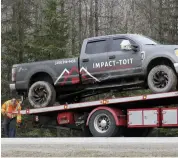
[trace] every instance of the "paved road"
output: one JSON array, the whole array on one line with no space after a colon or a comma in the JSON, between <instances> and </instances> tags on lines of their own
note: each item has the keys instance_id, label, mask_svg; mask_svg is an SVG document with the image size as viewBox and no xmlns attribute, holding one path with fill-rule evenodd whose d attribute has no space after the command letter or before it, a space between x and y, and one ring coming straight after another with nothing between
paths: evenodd
<instances>
[{"instance_id":1,"label":"paved road","mask_svg":"<svg viewBox=\"0 0 178 158\"><path fill-rule=\"evenodd\" d=\"M32 157L60 157L60 156L64 157L68 156L77 157L82 157L86 156L91 157L113 157L115 156L120 157L125 156L132 157L145 156L160 157L164 156L169 157L171 156L178 157L178 138L135 138L137 139L129 138L20 138L8 139L3 137L1 145L1 156L4 157L27 157L25 156Z\"/></svg>"}]
</instances>

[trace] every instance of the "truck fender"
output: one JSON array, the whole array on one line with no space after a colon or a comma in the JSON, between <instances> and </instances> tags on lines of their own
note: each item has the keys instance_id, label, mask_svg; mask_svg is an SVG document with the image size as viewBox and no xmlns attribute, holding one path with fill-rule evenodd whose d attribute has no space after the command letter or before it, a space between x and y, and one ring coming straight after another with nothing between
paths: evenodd
<instances>
[{"instance_id":1,"label":"truck fender","mask_svg":"<svg viewBox=\"0 0 178 158\"><path fill-rule=\"evenodd\" d=\"M86 126L88 126L90 118L94 112L98 111L99 110L106 110L110 112L113 116L115 120L117 126L125 126L126 124L126 115L123 114L122 110L114 108L103 106L102 107L98 107L92 110L88 116L86 124Z\"/></svg>"},{"instance_id":2,"label":"truck fender","mask_svg":"<svg viewBox=\"0 0 178 158\"><path fill-rule=\"evenodd\" d=\"M54 78L56 75L55 71L51 68L48 66L43 66L45 65L41 66L38 66L40 67L31 70L28 74L25 79L27 82L28 84L29 82L31 77L35 74L40 72L44 72L48 74L52 77L54 83Z\"/></svg>"},{"instance_id":3,"label":"truck fender","mask_svg":"<svg viewBox=\"0 0 178 158\"><path fill-rule=\"evenodd\" d=\"M161 58L159 57L164 58L166 58L172 62L173 64L174 62L173 58L165 54L161 54L160 56L160 54L156 54L156 55L149 56L149 59L148 59L143 62L143 66L144 72L145 74L149 73L147 72L147 68L151 61L157 58Z\"/></svg>"}]
</instances>

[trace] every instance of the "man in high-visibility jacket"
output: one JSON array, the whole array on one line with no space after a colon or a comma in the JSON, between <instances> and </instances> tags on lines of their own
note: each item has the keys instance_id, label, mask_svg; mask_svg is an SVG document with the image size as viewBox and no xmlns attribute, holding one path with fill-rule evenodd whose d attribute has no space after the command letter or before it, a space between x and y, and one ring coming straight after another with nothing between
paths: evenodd
<instances>
[{"instance_id":1,"label":"man in high-visibility jacket","mask_svg":"<svg viewBox=\"0 0 178 158\"><path fill-rule=\"evenodd\" d=\"M21 116L20 112L21 108L21 102L14 98L12 99L7 101L2 105L1 112L4 117L3 125L4 129L5 136L8 137L15 137L16 133L16 126L17 122L19 125L21 122Z\"/></svg>"}]
</instances>

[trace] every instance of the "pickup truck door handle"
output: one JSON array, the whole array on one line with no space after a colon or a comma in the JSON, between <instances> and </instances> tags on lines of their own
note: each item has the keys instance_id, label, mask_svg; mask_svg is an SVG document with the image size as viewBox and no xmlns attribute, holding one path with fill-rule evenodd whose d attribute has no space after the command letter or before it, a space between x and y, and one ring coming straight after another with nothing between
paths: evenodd
<instances>
[{"instance_id":1,"label":"pickup truck door handle","mask_svg":"<svg viewBox=\"0 0 178 158\"><path fill-rule=\"evenodd\" d=\"M82 59L83 62L88 62L89 60L87 57L86 59Z\"/></svg>"},{"instance_id":2,"label":"pickup truck door handle","mask_svg":"<svg viewBox=\"0 0 178 158\"><path fill-rule=\"evenodd\" d=\"M109 55L109 59L115 59L117 57L114 55L110 56Z\"/></svg>"}]
</instances>

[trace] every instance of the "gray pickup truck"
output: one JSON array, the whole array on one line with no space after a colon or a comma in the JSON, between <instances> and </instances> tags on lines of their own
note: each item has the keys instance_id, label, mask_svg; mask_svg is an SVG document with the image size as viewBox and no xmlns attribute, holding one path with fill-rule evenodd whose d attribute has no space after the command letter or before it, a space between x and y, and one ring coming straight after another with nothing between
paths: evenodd
<instances>
[{"instance_id":1,"label":"gray pickup truck","mask_svg":"<svg viewBox=\"0 0 178 158\"><path fill-rule=\"evenodd\" d=\"M70 102L79 101L81 97L86 97L110 91L119 91L130 88L145 88L149 87L154 93L160 93L175 90L177 86L178 62L178 45L163 45L145 36L134 34L118 34L116 35L111 35L89 38L84 40L81 50L80 57L72 58L51 60L13 65L12 70L12 84L10 84L10 89L18 92L18 94L27 97L32 106L36 108L49 106L53 106L55 102Z\"/></svg>"}]
</instances>

